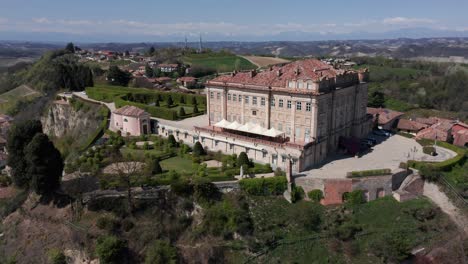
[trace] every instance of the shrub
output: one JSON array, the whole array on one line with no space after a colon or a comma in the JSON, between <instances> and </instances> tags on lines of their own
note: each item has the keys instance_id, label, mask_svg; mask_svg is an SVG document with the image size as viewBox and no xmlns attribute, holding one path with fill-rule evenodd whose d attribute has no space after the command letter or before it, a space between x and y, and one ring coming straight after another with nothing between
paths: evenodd
<instances>
[{"instance_id":1,"label":"shrub","mask_svg":"<svg viewBox=\"0 0 468 264\"><path fill-rule=\"evenodd\" d=\"M156 158L150 161L148 165L150 174L154 175L155 174L159 174L163 172L163 171L161 167L160 162L158 157L156 157Z\"/></svg>"},{"instance_id":2,"label":"shrub","mask_svg":"<svg viewBox=\"0 0 468 264\"><path fill-rule=\"evenodd\" d=\"M121 240L114 236L106 236L98 238L97 243L95 249L96 254L99 258L101 264L115 264L124 262L123 260L126 256L126 241Z\"/></svg>"},{"instance_id":3,"label":"shrub","mask_svg":"<svg viewBox=\"0 0 468 264\"><path fill-rule=\"evenodd\" d=\"M279 176L274 176L276 177L264 178L243 179L239 181L240 189L251 195L256 195L260 196L265 195L279 195L283 194L287 187L287 181L285 177Z\"/></svg>"},{"instance_id":4,"label":"shrub","mask_svg":"<svg viewBox=\"0 0 468 264\"><path fill-rule=\"evenodd\" d=\"M122 229L126 232L130 231L134 226L134 223L129 219L124 219L122 222Z\"/></svg>"},{"instance_id":5,"label":"shrub","mask_svg":"<svg viewBox=\"0 0 468 264\"><path fill-rule=\"evenodd\" d=\"M168 136L168 143L170 147L177 147L177 142L174 136L174 134L173 136L172 134Z\"/></svg>"},{"instance_id":6,"label":"shrub","mask_svg":"<svg viewBox=\"0 0 468 264\"><path fill-rule=\"evenodd\" d=\"M244 169L251 167L251 163L246 153L245 152L241 152L238 157L237 162L237 166L239 167L244 166Z\"/></svg>"},{"instance_id":7,"label":"shrub","mask_svg":"<svg viewBox=\"0 0 468 264\"><path fill-rule=\"evenodd\" d=\"M0 175L0 187L6 187L10 185L12 181L11 182L11 178L6 175Z\"/></svg>"},{"instance_id":8,"label":"shrub","mask_svg":"<svg viewBox=\"0 0 468 264\"><path fill-rule=\"evenodd\" d=\"M399 167L399 168L404 169L408 169L408 164L404 162L400 162Z\"/></svg>"},{"instance_id":9,"label":"shrub","mask_svg":"<svg viewBox=\"0 0 468 264\"><path fill-rule=\"evenodd\" d=\"M146 250L145 264L173 264L177 263L177 251L175 247L171 246L168 242L161 240L157 240Z\"/></svg>"},{"instance_id":10,"label":"shrub","mask_svg":"<svg viewBox=\"0 0 468 264\"><path fill-rule=\"evenodd\" d=\"M103 216L97 219L96 226L100 229L105 230L109 232L115 232L120 226L120 224L117 219L107 216Z\"/></svg>"},{"instance_id":11,"label":"shrub","mask_svg":"<svg viewBox=\"0 0 468 264\"><path fill-rule=\"evenodd\" d=\"M171 183L171 191L172 191L176 194L182 196L187 197L193 194L194 190L194 187L190 182L186 181L177 181Z\"/></svg>"},{"instance_id":12,"label":"shrub","mask_svg":"<svg viewBox=\"0 0 468 264\"><path fill-rule=\"evenodd\" d=\"M422 178L430 182L434 182L438 180L438 179L441 175L441 172L439 168L435 166L431 165L424 165L420 167L419 172Z\"/></svg>"},{"instance_id":13,"label":"shrub","mask_svg":"<svg viewBox=\"0 0 468 264\"><path fill-rule=\"evenodd\" d=\"M364 192L361 190L354 190L344 195L344 199L346 202L347 203L351 205L355 205L365 203Z\"/></svg>"},{"instance_id":14,"label":"shrub","mask_svg":"<svg viewBox=\"0 0 468 264\"><path fill-rule=\"evenodd\" d=\"M199 202L208 202L208 203L219 199L221 194L220 193L218 189L213 183L205 181L198 181L194 186L194 193L195 199Z\"/></svg>"},{"instance_id":15,"label":"shrub","mask_svg":"<svg viewBox=\"0 0 468 264\"><path fill-rule=\"evenodd\" d=\"M182 117L186 115L186 113L184 107L180 107L179 110L179 114L178 112L179 117Z\"/></svg>"},{"instance_id":16,"label":"shrub","mask_svg":"<svg viewBox=\"0 0 468 264\"><path fill-rule=\"evenodd\" d=\"M49 250L47 255L51 264L67 264L66 257L62 251L56 248L53 248Z\"/></svg>"},{"instance_id":17,"label":"shrub","mask_svg":"<svg viewBox=\"0 0 468 264\"><path fill-rule=\"evenodd\" d=\"M281 169L282 168L277 167L275 171L274 172L274 176L286 176L286 172Z\"/></svg>"},{"instance_id":18,"label":"shrub","mask_svg":"<svg viewBox=\"0 0 468 264\"><path fill-rule=\"evenodd\" d=\"M313 190L309 192L308 191L308 195L309 199L315 202L319 202L324 198L323 193L322 191L318 189L315 189Z\"/></svg>"},{"instance_id":19,"label":"shrub","mask_svg":"<svg viewBox=\"0 0 468 264\"><path fill-rule=\"evenodd\" d=\"M200 142L198 141L197 141L194 146L193 149L193 155L197 157L197 156L201 156L206 154L205 151L202 146Z\"/></svg>"},{"instance_id":20,"label":"shrub","mask_svg":"<svg viewBox=\"0 0 468 264\"><path fill-rule=\"evenodd\" d=\"M304 197L305 193L302 187L301 186L297 186L293 185L292 188L291 196L291 200L293 203L302 200Z\"/></svg>"}]
</instances>

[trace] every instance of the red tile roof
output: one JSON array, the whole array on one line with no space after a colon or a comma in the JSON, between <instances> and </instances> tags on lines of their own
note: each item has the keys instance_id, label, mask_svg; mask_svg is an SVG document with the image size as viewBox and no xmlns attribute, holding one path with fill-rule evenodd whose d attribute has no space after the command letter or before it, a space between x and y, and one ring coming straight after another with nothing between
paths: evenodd
<instances>
[{"instance_id":1,"label":"red tile roof","mask_svg":"<svg viewBox=\"0 0 468 264\"><path fill-rule=\"evenodd\" d=\"M126 116L140 117L140 116L148 114L144 110L134 106L127 105L113 111L115 112L112 113Z\"/></svg>"},{"instance_id":2,"label":"red tile roof","mask_svg":"<svg viewBox=\"0 0 468 264\"><path fill-rule=\"evenodd\" d=\"M405 119L400 119L397 127L399 130L412 131L419 131L427 127L428 127L428 125L411 120Z\"/></svg>"},{"instance_id":3,"label":"red tile roof","mask_svg":"<svg viewBox=\"0 0 468 264\"><path fill-rule=\"evenodd\" d=\"M382 125L386 124L403 115L404 113L383 108L377 108L367 107L367 113L371 114L375 117L378 113L378 124Z\"/></svg>"},{"instance_id":4,"label":"red tile roof","mask_svg":"<svg viewBox=\"0 0 468 264\"><path fill-rule=\"evenodd\" d=\"M207 83L208 85L231 84L235 84L250 85L266 87L274 87L287 88L287 82L293 80L315 80L315 81L334 78L340 74L355 73L357 78L356 72L337 69L317 59L308 59L306 60L302 60L290 63L283 66L275 66L267 70L260 72L251 71L249 72L235 72L230 75L225 75L215 78ZM291 91L293 88L289 88Z\"/></svg>"},{"instance_id":5,"label":"red tile roof","mask_svg":"<svg viewBox=\"0 0 468 264\"><path fill-rule=\"evenodd\" d=\"M197 79L196 78L192 77L185 76L187 77L182 77L177 79L178 82L193 82Z\"/></svg>"}]
</instances>

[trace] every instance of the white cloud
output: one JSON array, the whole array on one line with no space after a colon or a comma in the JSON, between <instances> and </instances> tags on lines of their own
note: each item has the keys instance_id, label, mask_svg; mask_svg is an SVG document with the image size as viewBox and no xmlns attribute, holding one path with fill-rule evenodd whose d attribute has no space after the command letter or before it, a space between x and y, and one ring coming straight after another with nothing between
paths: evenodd
<instances>
[{"instance_id":1,"label":"white cloud","mask_svg":"<svg viewBox=\"0 0 468 264\"><path fill-rule=\"evenodd\" d=\"M48 19L44 17L40 17L42 18L34 18L31 20L35 23L44 24L51 24L52 22Z\"/></svg>"},{"instance_id":2,"label":"white cloud","mask_svg":"<svg viewBox=\"0 0 468 264\"><path fill-rule=\"evenodd\" d=\"M382 20L382 23L386 25L407 25L426 24L432 24L436 22L436 21L431 19L425 18L416 18L398 17L393 17L389 18L386 18Z\"/></svg>"}]
</instances>

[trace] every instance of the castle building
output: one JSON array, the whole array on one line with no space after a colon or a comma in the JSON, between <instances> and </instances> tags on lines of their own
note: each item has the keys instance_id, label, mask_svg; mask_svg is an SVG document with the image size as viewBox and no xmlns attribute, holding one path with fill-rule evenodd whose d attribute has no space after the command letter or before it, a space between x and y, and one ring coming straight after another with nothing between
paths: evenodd
<instances>
[{"instance_id":1,"label":"castle building","mask_svg":"<svg viewBox=\"0 0 468 264\"><path fill-rule=\"evenodd\" d=\"M199 135L202 145L212 151L221 151L228 154L246 151L248 156L257 162L268 163L274 168L278 167L286 169L287 160L292 159L294 172L302 171L322 162L330 154L336 152L343 140L365 137L372 127L371 117L366 114L368 70L357 71L336 69L332 66L315 59L308 59L290 63L283 66L275 66L263 71L235 72L229 75L219 76L206 83L207 99L207 111L209 115L209 125L195 128Z\"/></svg>"}]
</instances>

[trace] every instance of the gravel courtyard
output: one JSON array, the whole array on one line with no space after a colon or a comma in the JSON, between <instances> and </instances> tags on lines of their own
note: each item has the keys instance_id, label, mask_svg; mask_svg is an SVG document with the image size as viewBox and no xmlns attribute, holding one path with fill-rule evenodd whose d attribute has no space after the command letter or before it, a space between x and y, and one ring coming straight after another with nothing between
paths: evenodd
<instances>
[{"instance_id":1,"label":"gravel courtyard","mask_svg":"<svg viewBox=\"0 0 468 264\"><path fill-rule=\"evenodd\" d=\"M388 168L394 170L398 169L400 162L405 162L410 159L425 161L443 161L456 156L456 152L440 147L436 147L438 155L433 157L422 152L422 146L414 140L398 135L394 135L388 138L374 136L383 141L374 146L371 151L358 158L347 155L335 155L330 157L323 165L313 169L299 173L296 177L327 178L346 178L346 172Z\"/></svg>"}]
</instances>

